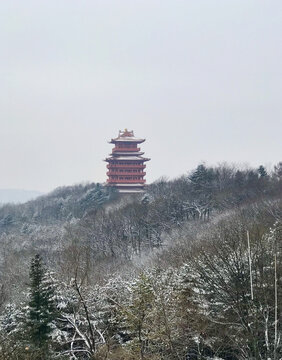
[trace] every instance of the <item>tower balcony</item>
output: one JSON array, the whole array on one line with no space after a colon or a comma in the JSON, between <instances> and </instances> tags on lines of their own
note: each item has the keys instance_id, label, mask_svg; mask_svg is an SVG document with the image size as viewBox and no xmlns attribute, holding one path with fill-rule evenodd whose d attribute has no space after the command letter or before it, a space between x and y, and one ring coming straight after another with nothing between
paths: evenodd
<instances>
[{"instance_id":1,"label":"tower balcony","mask_svg":"<svg viewBox=\"0 0 282 360\"><path fill-rule=\"evenodd\" d=\"M140 179L132 180L134 179L129 180L121 179L108 179L107 182L109 184L145 184L146 182L146 180L144 179Z\"/></svg>"},{"instance_id":2,"label":"tower balcony","mask_svg":"<svg viewBox=\"0 0 282 360\"><path fill-rule=\"evenodd\" d=\"M139 163L141 164L115 164L111 163L107 165L107 167L109 170L114 169L112 170L117 169L125 169L123 168L128 169L128 168L135 169L145 169L146 165Z\"/></svg>"},{"instance_id":3,"label":"tower balcony","mask_svg":"<svg viewBox=\"0 0 282 360\"><path fill-rule=\"evenodd\" d=\"M124 171L122 172L114 170L111 170L107 172L108 177L109 176L113 175L118 176L145 176L146 174L146 172L134 172Z\"/></svg>"},{"instance_id":4,"label":"tower balcony","mask_svg":"<svg viewBox=\"0 0 282 360\"><path fill-rule=\"evenodd\" d=\"M131 147L114 147L112 150L112 152L138 152L142 149L139 147L135 147L137 148Z\"/></svg>"}]
</instances>

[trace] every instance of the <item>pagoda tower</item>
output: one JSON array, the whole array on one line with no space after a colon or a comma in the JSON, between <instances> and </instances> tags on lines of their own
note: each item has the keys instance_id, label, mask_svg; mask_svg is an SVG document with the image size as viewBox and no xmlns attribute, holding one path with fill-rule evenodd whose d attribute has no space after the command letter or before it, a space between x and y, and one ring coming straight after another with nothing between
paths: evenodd
<instances>
[{"instance_id":1,"label":"pagoda tower","mask_svg":"<svg viewBox=\"0 0 282 360\"><path fill-rule=\"evenodd\" d=\"M108 163L107 167L108 169L107 176L108 174L107 185L115 187L120 193L136 193L143 192L146 180L143 177L147 174L143 171L147 165L143 164L151 159L142 157L143 153L137 145L143 143L146 139L135 138L133 131L129 131L126 129L123 131L119 131L119 134L117 138L111 139L110 143L115 145L109 157L104 160Z\"/></svg>"}]
</instances>

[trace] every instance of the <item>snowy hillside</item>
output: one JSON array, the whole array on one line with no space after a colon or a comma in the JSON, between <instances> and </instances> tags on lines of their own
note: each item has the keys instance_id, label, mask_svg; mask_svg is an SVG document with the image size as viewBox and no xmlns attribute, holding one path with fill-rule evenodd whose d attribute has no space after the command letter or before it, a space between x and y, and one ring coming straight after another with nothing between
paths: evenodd
<instances>
[{"instance_id":1,"label":"snowy hillside","mask_svg":"<svg viewBox=\"0 0 282 360\"><path fill-rule=\"evenodd\" d=\"M41 359L48 343L48 359L168 360L187 359L215 360L272 359L281 357L281 315L282 263L282 164L280 163L268 174L264 168L243 170L230 166L207 167L202 164L188 174L171 181L161 179L148 186L145 194L136 196L120 196L110 189L97 184L91 184L63 187L24 204L1 206L0 211L0 239L1 243L0 264L0 339L5 346L0 345L0 359L27 359L22 356L28 343L29 359ZM38 341L36 327L44 325L44 335Z\"/></svg>"}]
</instances>

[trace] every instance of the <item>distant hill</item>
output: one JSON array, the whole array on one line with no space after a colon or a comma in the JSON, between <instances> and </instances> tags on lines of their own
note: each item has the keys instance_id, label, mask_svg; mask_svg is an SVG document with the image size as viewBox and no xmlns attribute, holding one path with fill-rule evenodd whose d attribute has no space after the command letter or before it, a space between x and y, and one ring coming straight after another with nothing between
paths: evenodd
<instances>
[{"instance_id":1,"label":"distant hill","mask_svg":"<svg viewBox=\"0 0 282 360\"><path fill-rule=\"evenodd\" d=\"M35 191L16 189L0 189L0 204L9 203L23 203L42 195L42 193Z\"/></svg>"},{"instance_id":2,"label":"distant hill","mask_svg":"<svg viewBox=\"0 0 282 360\"><path fill-rule=\"evenodd\" d=\"M93 184L82 184L57 188L52 193L40 195L34 192L34 199L20 203L16 204L11 202L10 196L10 203L6 203L0 206L0 234L13 232L24 231L22 227L26 228L31 225L52 227L57 226L63 227L65 223L75 219L80 219L88 212L96 210L104 204L114 198L114 192L111 188L92 183ZM52 240L57 241L54 235ZM37 238L41 237L38 233ZM32 197L30 191L30 200Z\"/></svg>"}]
</instances>

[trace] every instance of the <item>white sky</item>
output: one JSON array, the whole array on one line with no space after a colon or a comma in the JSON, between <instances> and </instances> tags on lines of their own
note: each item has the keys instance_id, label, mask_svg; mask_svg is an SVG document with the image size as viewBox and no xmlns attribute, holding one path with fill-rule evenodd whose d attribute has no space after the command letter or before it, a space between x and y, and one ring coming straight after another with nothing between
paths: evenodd
<instances>
[{"instance_id":1,"label":"white sky","mask_svg":"<svg viewBox=\"0 0 282 360\"><path fill-rule=\"evenodd\" d=\"M57 0L11 0L0 2L0 141L1 165L0 188L21 188L48 191L58 186L86 181L103 182L106 178L106 164L102 161L111 150L111 145L106 142L117 135L119 129L133 129L136 136L148 139L141 147L152 160L147 165L147 181L151 182L164 175L171 178L187 172L203 160L212 165L222 161L241 163L246 162L252 165L274 164L281 160L282 148L282 1L247 0Z\"/></svg>"}]
</instances>

